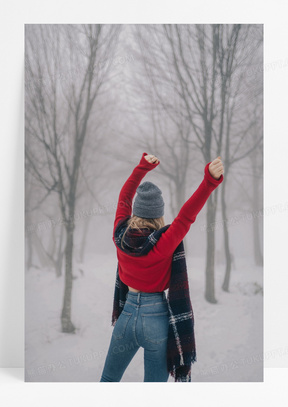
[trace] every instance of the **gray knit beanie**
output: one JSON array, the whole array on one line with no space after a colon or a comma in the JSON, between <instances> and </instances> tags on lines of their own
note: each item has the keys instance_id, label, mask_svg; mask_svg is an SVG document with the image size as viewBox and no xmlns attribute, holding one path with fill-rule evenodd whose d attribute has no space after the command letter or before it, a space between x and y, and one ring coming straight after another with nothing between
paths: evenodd
<instances>
[{"instance_id":1,"label":"gray knit beanie","mask_svg":"<svg viewBox=\"0 0 288 407\"><path fill-rule=\"evenodd\" d=\"M161 218L164 214L164 203L161 190L154 184L148 181L146 181L139 185L136 191L137 193L133 207L133 214L139 217L151 219L156 218Z\"/></svg>"}]
</instances>

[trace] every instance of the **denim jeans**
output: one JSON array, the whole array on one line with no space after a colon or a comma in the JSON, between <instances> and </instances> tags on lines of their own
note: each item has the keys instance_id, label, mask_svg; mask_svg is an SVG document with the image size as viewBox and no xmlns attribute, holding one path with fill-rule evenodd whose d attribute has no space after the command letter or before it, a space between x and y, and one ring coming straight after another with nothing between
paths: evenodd
<instances>
[{"instance_id":1,"label":"denim jeans","mask_svg":"<svg viewBox=\"0 0 288 407\"><path fill-rule=\"evenodd\" d=\"M166 296L165 292L150 293L140 292L139 293L128 291L124 307L114 327L100 382L119 382L132 359L138 350L140 346L144 348L144 382L167 382L169 375L167 367L167 346L169 319L169 314Z\"/></svg>"}]
</instances>

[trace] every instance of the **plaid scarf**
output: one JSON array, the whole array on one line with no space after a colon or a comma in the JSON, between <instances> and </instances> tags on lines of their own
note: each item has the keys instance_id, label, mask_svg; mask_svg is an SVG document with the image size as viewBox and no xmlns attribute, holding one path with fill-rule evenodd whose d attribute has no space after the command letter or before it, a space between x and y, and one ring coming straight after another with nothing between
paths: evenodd
<instances>
[{"instance_id":1,"label":"plaid scarf","mask_svg":"<svg viewBox=\"0 0 288 407\"><path fill-rule=\"evenodd\" d=\"M171 275L167 300L169 312L169 322L167 348L167 365L169 373L175 380L175 382L191 382L191 364L196 362L196 352L194 330L194 316L189 293L189 288L184 247L183 240L173 252ZM121 247L121 239L127 227L126 223L131 216L128 216L119 221L115 230L114 237L114 241L119 249L133 256L139 256L146 255L153 247L157 242L163 232L171 225L167 225L158 230L153 231L146 229L142 229L141 231L128 229L123 240L123 244L124 248ZM114 294L112 318L112 326L114 326L124 307L128 290L128 286L119 279L118 264L117 265L116 278Z\"/></svg>"}]
</instances>

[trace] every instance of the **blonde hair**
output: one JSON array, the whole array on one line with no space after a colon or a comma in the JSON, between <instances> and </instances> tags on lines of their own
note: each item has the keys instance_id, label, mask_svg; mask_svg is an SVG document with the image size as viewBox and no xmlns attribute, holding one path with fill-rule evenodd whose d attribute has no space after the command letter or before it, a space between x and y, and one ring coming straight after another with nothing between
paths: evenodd
<instances>
[{"instance_id":1,"label":"blonde hair","mask_svg":"<svg viewBox=\"0 0 288 407\"><path fill-rule=\"evenodd\" d=\"M133 216L128 220L127 225L127 227L121 239L121 247L124 248L123 244L123 240L128 229L136 229L140 230L140 228L152 229L157 230L165 226L164 217L148 219L149 218L142 218L135 215L131 215Z\"/></svg>"}]
</instances>

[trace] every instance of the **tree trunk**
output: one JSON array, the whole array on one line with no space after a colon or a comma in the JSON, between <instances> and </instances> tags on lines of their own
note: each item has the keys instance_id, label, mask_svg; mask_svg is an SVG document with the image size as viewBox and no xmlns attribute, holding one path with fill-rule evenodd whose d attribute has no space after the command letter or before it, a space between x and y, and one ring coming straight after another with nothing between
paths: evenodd
<instances>
[{"instance_id":1,"label":"tree trunk","mask_svg":"<svg viewBox=\"0 0 288 407\"><path fill-rule=\"evenodd\" d=\"M183 183L176 185L176 207L177 209L175 214L174 215L174 219L178 214L180 210L186 201L185 198L185 184L183 181ZM184 248L186 258L189 254L189 246L187 243L187 235L185 235L185 237L183 239Z\"/></svg>"},{"instance_id":2,"label":"tree trunk","mask_svg":"<svg viewBox=\"0 0 288 407\"><path fill-rule=\"evenodd\" d=\"M32 237L34 244L35 245L33 245L38 257L38 259L40 263L40 267L43 268L48 267L46 266L53 267L53 264L51 260L46 253L40 238L37 233L37 231L35 231L34 233L33 231Z\"/></svg>"},{"instance_id":3,"label":"tree trunk","mask_svg":"<svg viewBox=\"0 0 288 407\"><path fill-rule=\"evenodd\" d=\"M225 196L226 176L223 180L222 184L221 197L222 211L222 215L224 231L224 245L226 260L226 268L224 280L222 286L223 291L229 292L229 287L231 271L231 255L229 245L229 236L227 224L225 221L227 218Z\"/></svg>"},{"instance_id":4,"label":"tree trunk","mask_svg":"<svg viewBox=\"0 0 288 407\"><path fill-rule=\"evenodd\" d=\"M215 296L214 271L215 246L215 235L214 226L216 214L215 211L215 206L213 203L211 195L207 202L207 216L206 214L207 222L207 238L206 261L206 276L205 299L211 303L217 303Z\"/></svg>"},{"instance_id":5,"label":"tree trunk","mask_svg":"<svg viewBox=\"0 0 288 407\"><path fill-rule=\"evenodd\" d=\"M66 260L65 269L65 283L63 305L61 317L62 329L63 332L71 333L75 333L75 327L71 321L71 307L72 285L73 280L72 277L72 269L73 247L73 234L74 226L70 225L73 221L68 224L66 228L66 232L67 236L65 252L65 262Z\"/></svg>"},{"instance_id":6,"label":"tree trunk","mask_svg":"<svg viewBox=\"0 0 288 407\"><path fill-rule=\"evenodd\" d=\"M261 246L260 231L259 219L257 216L253 216L253 228L254 254L255 264L258 266L263 266L263 255L261 250ZM253 214L257 213L259 209L258 203L259 199L259 188L257 179L254 175L253 180Z\"/></svg>"},{"instance_id":7,"label":"tree trunk","mask_svg":"<svg viewBox=\"0 0 288 407\"><path fill-rule=\"evenodd\" d=\"M31 236L29 232L28 232L26 236L26 271L27 271L32 267L33 261L33 249Z\"/></svg>"},{"instance_id":8,"label":"tree trunk","mask_svg":"<svg viewBox=\"0 0 288 407\"><path fill-rule=\"evenodd\" d=\"M61 276L62 274L62 267L64 254L65 250L62 250L62 246L63 238L64 227L62 223L60 226L60 235L58 239L57 238L57 228L53 226L52 225L49 245L47 253L53 263L53 266L55 270L56 276L57 278ZM56 217L56 212L54 217L55 219Z\"/></svg>"},{"instance_id":9,"label":"tree trunk","mask_svg":"<svg viewBox=\"0 0 288 407\"><path fill-rule=\"evenodd\" d=\"M86 217L84 221L84 226L83 231L81 244L80 248L79 259L80 263L84 263L84 256L86 245L87 238L88 234L89 225L91 220L90 217Z\"/></svg>"},{"instance_id":10,"label":"tree trunk","mask_svg":"<svg viewBox=\"0 0 288 407\"><path fill-rule=\"evenodd\" d=\"M59 277L62 275L62 266L63 262L64 252L62 249L62 243L64 228L64 227L61 223L61 228L59 241L58 246L58 250L55 263L56 276Z\"/></svg>"}]
</instances>

